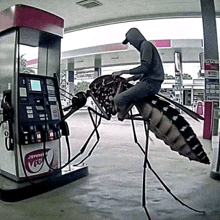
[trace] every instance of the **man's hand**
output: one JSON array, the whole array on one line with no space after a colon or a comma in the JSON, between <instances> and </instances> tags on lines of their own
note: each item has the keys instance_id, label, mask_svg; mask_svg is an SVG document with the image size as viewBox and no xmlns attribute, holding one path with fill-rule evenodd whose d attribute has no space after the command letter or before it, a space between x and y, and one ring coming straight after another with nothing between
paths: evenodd
<instances>
[{"instance_id":1,"label":"man's hand","mask_svg":"<svg viewBox=\"0 0 220 220\"><path fill-rule=\"evenodd\" d=\"M128 70L123 70L121 71L117 71L112 73L112 75L114 78L118 76L121 76L123 74L128 74L131 72Z\"/></svg>"},{"instance_id":2,"label":"man's hand","mask_svg":"<svg viewBox=\"0 0 220 220\"><path fill-rule=\"evenodd\" d=\"M117 71L112 73L112 77L114 78L118 76L121 76L123 73L123 71Z\"/></svg>"}]
</instances>

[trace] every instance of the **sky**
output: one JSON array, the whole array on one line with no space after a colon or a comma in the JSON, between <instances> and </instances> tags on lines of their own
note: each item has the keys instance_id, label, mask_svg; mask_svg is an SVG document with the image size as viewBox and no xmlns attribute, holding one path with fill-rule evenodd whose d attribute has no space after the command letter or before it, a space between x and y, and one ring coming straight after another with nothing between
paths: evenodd
<instances>
[{"instance_id":1,"label":"sky","mask_svg":"<svg viewBox=\"0 0 220 220\"><path fill-rule=\"evenodd\" d=\"M123 23L110 25L87 29L70 33L64 35L61 46L62 51L72 50L82 48L94 46L114 43L118 43L122 42L125 38L125 34L130 28L135 27L140 30L147 40L177 39L203 39L203 27L201 18L180 18L176 19L164 19L140 21ZM200 65L198 62L197 64L183 65L183 72L190 74L194 78L198 77L197 73L200 69ZM170 75L174 75L174 64L164 64L165 73ZM103 69L108 75L112 72L117 70L124 69L124 66L120 66L116 67L111 67Z\"/></svg>"},{"instance_id":2,"label":"sky","mask_svg":"<svg viewBox=\"0 0 220 220\"><path fill-rule=\"evenodd\" d=\"M61 43L61 52L65 51L94 46L114 43L118 43L122 42L125 38L125 34L130 28L135 27L139 29L148 41L149 40L176 39L203 39L203 35L202 18L180 18L178 19L164 19L129 22L98 27L77 31L70 33L64 34ZM220 23L220 19L217 19L217 28L219 39L220 40ZM32 54L36 57L35 53ZM218 44L220 47L220 42Z\"/></svg>"},{"instance_id":3,"label":"sky","mask_svg":"<svg viewBox=\"0 0 220 220\"><path fill-rule=\"evenodd\" d=\"M116 24L103 26L87 29L65 34L61 42L61 52L65 51L72 50L94 46L101 45L116 43L122 42L125 38L125 34L130 28L135 27L140 30L147 40L177 39L203 39L203 33L202 18L179 18L177 19L166 19L150 20L130 22ZM199 64L194 64L190 65L183 65L183 71L192 75L193 78L197 78L197 73L199 69ZM174 76L174 68L172 64L165 64L164 67L166 72ZM37 50L27 54L31 55L26 60L35 59L38 53ZM217 28L219 39L220 40L220 23L220 19L217 19ZM117 69L110 68L108 71L116 71L124 67L117 67ZM21 53L26 53L26 47L24 52ZM220 47L220 42L218 44Z\"/></svg>"},{"instance_id":4,"label":"sky","mask_svg":"<svg viewBox=\"0 0 220 220\"><path fill-rule=\"evenodd\" d=\"M179 19L169 19L151 20L134 22L130 22L110 25L93 28L83 30L65 34L62 43L62 51L72 50L87 47L100 45L114 43L118 43L123 41L125 37L125 34L130 28L135 27L140 30L147 40L175 39L202 39L203 37L202 18L181 18Z\"/></svg>"}]
</instances>

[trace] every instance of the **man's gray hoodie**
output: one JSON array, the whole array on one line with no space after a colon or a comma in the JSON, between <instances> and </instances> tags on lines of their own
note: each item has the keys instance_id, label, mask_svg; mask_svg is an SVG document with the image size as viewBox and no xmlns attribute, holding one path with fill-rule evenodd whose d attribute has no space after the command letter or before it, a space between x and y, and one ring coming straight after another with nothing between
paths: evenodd
<instances>
[{"instance_id":1,"label":"man's gray hoodie","mask_svg":"<svg viewBox=\"0 0 220 220\"><path fill-rule=\"evenodd\" d=\"M144 81L147 79L151 79L162 82L164 79L164 72L161 59L159 54L155 46L150 42L145 39L145 38L137 28L131 28L126 34L126 39L123 43L131 42L129 43L136 48L140 53L140 57L141 65L137 67L130 70L130 74L134 75L134 79L136 79L140 77L140 81Z\"/></svg>"}]
</instances>

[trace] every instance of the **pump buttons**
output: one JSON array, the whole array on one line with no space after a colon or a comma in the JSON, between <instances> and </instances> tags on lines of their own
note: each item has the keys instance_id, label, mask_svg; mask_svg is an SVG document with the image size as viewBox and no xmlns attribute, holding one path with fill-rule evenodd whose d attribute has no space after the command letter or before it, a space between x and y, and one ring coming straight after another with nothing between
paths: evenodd
<instances>
[{"instance_id":1,"label":"pump buttons","mask_svg":"<svg viewBox=\"0 0 220 220\"><path fill-rule=\"evenodd\" d=\"M49 141L55 140L54 139L54 134L53 130L49 130L48 133L48 137Z\"/></svg>"},{"instance_id":2,"label":"pump buttons","mask_svg":"<svg viewBox=\"0 0 220 220\"><path fill-rule=\"evenodd\" d=\"M45 126L29 126L21 127L20 136L20 143L24 145L25 145L44 142L51 141L52 141L61 137L61 134L59 129L53 125L48 125L45 130Z\"/></svg>"},{"instance_id":3,"label":"pump buttons","mask_svg":"<svg viewBox=\"0 0 220 220\"><path fill-rule=\"evenodd\" d=\"M39 131L35 131L35 137L36 143L40 143L41 141L41 132Z\"/></svg>"}]
</instances>

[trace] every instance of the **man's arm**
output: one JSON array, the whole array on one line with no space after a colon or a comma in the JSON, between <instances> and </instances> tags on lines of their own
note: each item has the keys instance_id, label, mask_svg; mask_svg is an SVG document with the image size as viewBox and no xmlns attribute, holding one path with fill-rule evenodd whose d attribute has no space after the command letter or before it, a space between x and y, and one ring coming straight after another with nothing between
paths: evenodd
<instances>
[{"instance_id":1,"label":"man's arm","mask_svg":"<svg viewBox=\"0 0 220 220\"><path fill-rule=\"evenodd\" d=\"M120 71L117 71L112 73L112 76L115 77L120 76L124 74L131 74L130 71L131 70L124 70ZM130 81L135 81L139 79L141 79L139 78L143 75L141 74L136 74L132 76L125 79L129 82Z\"/></svg>"},{"instance_id":2,"label":"man's arm","mask_svg":"<svg viewBox=\"0 0 220 220\"><path fill-rule=\"evenodd\" d=\"M130 69L130 74L134 74L132 75L139 74L146 74L148 72L151 65L153 55L152 44L150 42L146 41L142 43L140 51L141 55L141 64L138 66L132 69Z\"/></svg>"},{"instance_id":3,"label":"man's arm","mask_svg":"<svg viewBox=\"0 0 220 220\"><path fill-rule=\"evenodd\" d=\"M129 82L130 81L135 81L140 79L142 75L143 74L136 74L132 76L125 79Z\"/></svg>"},{"instance_id":4,"label":"man's arm","mask_svg":"<svg viewBox=\"0 0 220 220\"><path fill-rule=\"evenodd\" d=\"M117 71L112 73L113 78L114 77L121 76L123 74L130 74L130 70L120 70L122 71Z\"/></svg>"}]
</instances>

